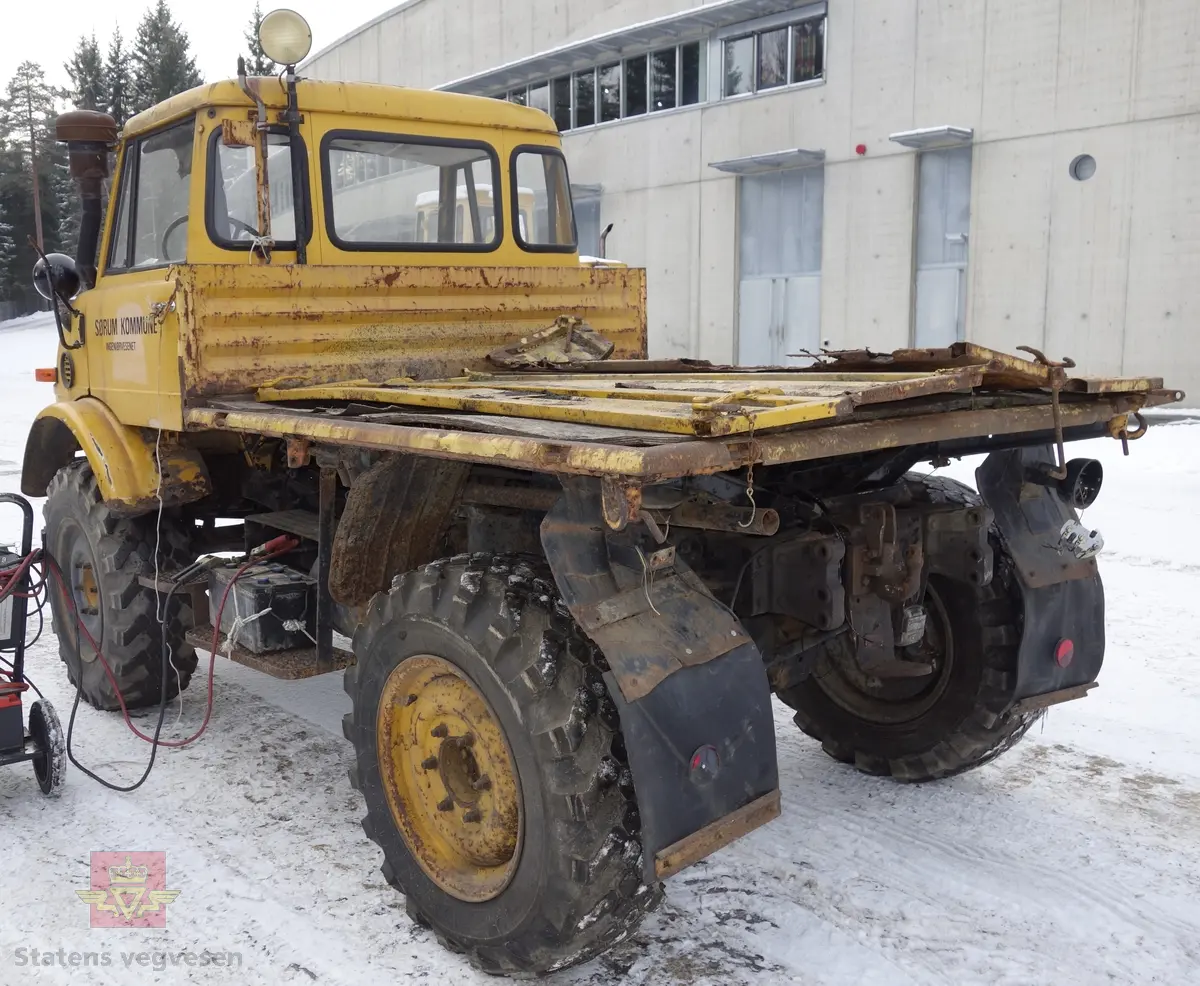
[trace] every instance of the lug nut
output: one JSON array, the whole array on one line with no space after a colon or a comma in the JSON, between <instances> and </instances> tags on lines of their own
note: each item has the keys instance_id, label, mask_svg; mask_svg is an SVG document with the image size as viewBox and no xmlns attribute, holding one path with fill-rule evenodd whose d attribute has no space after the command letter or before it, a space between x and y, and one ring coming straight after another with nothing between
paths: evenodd
<instances>
[{"instance_id":1,"label":"lug nut","mask_svg":"<svg viewBox=\"0 0 1200 986\"><path fill-rule=\"evenodd\" d=\"M479 810L474 808L472 808L465 812L462 819L464 823L477 823L481 821L481 814Z\"/></svg>"},{"instance_id":2,"label":"lug nut","mask_svg":"<svg viewBox=\"0 0 1200 986\"><path fill-rule=\"evenodd\" d=\"M445 738L448 734L448 728L444 723L440 723L431 729L431 735L436 738Z\"/></svg>"},{"instance_id":3,"label":"lug nut","mask_svg":"<svg viewBox=\"0 0 1200 986\"><path fill-rule=\"evenodd\" d=\"M427 770L425 771L431 770L437 767L439 762L437 757L431 756L424 759L421 764L422 769Z\"/></svg>"},{"instance_id":4,"label":"lug nut","mask_svg":"<svg viewBox=\"0 0 1200 986\"><path fill-rule=\"evenodd\" d=\"M472 789L476 791L485 791L490 790L491 786L490 778L485 773L471 784Z\"/></svg>"},{"instance_id":5,"label":"lug nut","mask_svg":"<svg viewBox=\"0 0 1200 986\"><path fill-rule=\"evenodd\" d=\"M454 799L449 795L437 804L437 809L442 812L450 811L454 805Z\"/></svg>"}]
</instances>

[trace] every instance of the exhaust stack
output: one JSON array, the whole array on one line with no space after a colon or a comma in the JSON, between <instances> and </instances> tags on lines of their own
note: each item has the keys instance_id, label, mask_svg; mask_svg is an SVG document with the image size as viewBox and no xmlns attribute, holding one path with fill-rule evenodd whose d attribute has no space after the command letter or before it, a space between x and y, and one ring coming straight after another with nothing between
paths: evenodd
<instances>
[{"instance_id":1,"label":"exhaust stack","mask_svg":"<svg viewBox=\"0 0 1200 986\"><path fill-rule=\"evenodd\" d=\"M56 122L56 140L67 144L70 171L79 189L82 210L77 249L76 266L84 287L93 287L95 282L97 249L102 225L103 180L109 175L108 155L117 138L117 124L109 114L91 110L74 110L60 115Z\"/></svg>"}]
</instances>

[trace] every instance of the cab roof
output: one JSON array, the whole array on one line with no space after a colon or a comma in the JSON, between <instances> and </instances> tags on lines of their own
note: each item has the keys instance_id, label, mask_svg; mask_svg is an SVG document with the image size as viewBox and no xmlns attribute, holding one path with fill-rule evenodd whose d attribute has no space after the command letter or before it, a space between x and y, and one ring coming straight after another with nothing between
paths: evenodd
<instances>
[{"instance_id":1,"label":"cab roof","mask_svg":"<svg viewBox=\"0 0 1200 986\"><path fill-rule=\"evenodd\" d=\"M296 85L300 112L324 113L539 132L557 134L557 128L547 114L539 110L492 98L383 85L300 79ZM126 137L151 130L209 107L254 105L236 80L224 80L197 87L176 95L129 119L123 129ZM261 94L265 106L273 111L286 109L286 93L280 78L260 77L249 80Z\"/></svg>"}]
</instances>

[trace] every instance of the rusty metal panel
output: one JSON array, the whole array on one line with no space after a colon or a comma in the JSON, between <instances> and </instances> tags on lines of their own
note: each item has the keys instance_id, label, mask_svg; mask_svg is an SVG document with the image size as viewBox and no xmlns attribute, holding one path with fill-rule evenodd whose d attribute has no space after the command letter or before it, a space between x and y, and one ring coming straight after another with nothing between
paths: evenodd
<instances>
[{"instance_id":1,"label":"rusty metal panel","mask_svg":"<svg viewBox=\"0 0 1200 986\"><path fill-rule=\"evenodd\" d=\"M729 472L752 463L781 464L955 439L1047 431L1054 426L1051 405L949 410L789 430L758 436L683 440L648 446L552 439L533 432L528 436L452 430L448 425L436 427L377 423L306 411L271 409L249 401L245 410L237 409L235 401L225 401L218 407L191 408L185 417L189 428L222 430L277 437L304 437L324 443L390 451L410 451L433 457L506 465L552 474L624 477L651 484L675 477ZM1156 394L1105 395L1062 406L1062 423L1065 429L1112 421L1142 407L1171 402L1174 391Z\"/></svg>"},{"instance_id":2,"label":"rusty metal panel","mask_svg":"<svg viewBox=\"0 0 1200 986\"><path fill-rule=\"evenodd\" d=\"M969 391L982 378L978 368L968 367L927 373L867 374L719 374L703 379L687 376L663 379L656 375L627 375L612 379L544 374L498 375L462 380L397 382L381 386L357 382L303 387L263 387L256 396L264 402L307 400L359 401L511 416L706 437L755 432L845 416L857 406L886 403L936 394Z\"/></svg>"},{"instance_id":3,"label":"rusty metal panel","mask_svg":"<svg viewBox=\"0 0 1200 986\"><path fill-rule=\"evenodd\" d=\"M249 393L269 383L292 386L356 380L433 379L495 369L486 359L489 352L553 324L562 314L577 316L614 344L617 358L637 358L646 355L645 271L630 268L534 267L321 266L214 264L178 267L184 387L186 398Z\"/></svg>"},{"instance_id":4,"label":"rusty metal panel","mask_svg":"<svg viewBox=\"0 0 1200 986\"><path fill-rule=\"evenodd\" d=\"M240 119L226 118L221 121L222 144L231 147L257 147L259 133L255 119Z\"/></svg>"},{"instance_id":5,"label":"rusty metal panel","mask_svg":"<svg viewBox=\"0 0 1200 986\"><path fill-rule=\"evenodd\" d=\"M977 366L981 368L983 375L982 385L991 387L1046 388L1051 387L1052 367L1018 356L990 349L973 343L960 342L941 349L903 349L888 353L878 353L868 350L831 351L823 354L823 359L812 369L911 371L928 371L953 367ZM1063 390L1090 393L1141 392L1162 388L1162 378L1108 378L1070 377L1063 386Z\"/></svg>"}]
</instances>

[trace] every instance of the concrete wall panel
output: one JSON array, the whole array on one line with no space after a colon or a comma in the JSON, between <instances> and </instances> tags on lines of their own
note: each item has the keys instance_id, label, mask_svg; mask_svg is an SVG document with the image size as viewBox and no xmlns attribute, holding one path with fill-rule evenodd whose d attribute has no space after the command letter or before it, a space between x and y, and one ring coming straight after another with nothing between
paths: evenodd
<instances>
[{"instance_id":1,"label":"concrete wall panel","mask_svg":"<svg viewBox=\"0 0 1200 986\"><path fill-rule=\"evenodd\" d=\"M916 16L917 0L857 0L854 11L853 40L854 65L862 69L852 72L851 143L884 141L889 133L912 128L916 51Z\"/></svg>"},{"instance_id":2,"label":"concrete wall panel","mask_svg":"<svg viewBox=\"0 0 1200 986\"><path fill-rule=\"evenodd\" d=\"M917 15L914 114L914 125L918 127L944 125L978 127L982 109L986 6L973 0L919 0Z\"/></svg>"},{"instance_id":3,"label":"concrete wall panel","mask_svg":"<svg viewBox=\"0 0 1200 986\"><path fill-rule=\"evenodd\" d=\"M1075 132L1056 136L1053 151L1045 350L1051 358L1071 357L1083 371L1109 374L1120 373L1129 265L1130 209L1134 192L1131 169L1135 128L1125 125L1082 134ZM1082 151L1092 154L1097 161L1096 174L1088 181L1076 181L1069 175L1069 162Z\"/></svg>"},{"instance_id":4,"label":"concrete wall panel","mask_svg":"<svg viewBox=\"0 0 1200 986\"><path fill-rule=\"evenodd\" d=\"M1200 344L1196 343L1200 319L1200 185L1200 116L1141 125L1132 153L1133 160L1129 274L1122 371L1128 374L1154 374L1164 376L1168 385L1191 389L1191 404L1200 400Z\"/></svg>"},{"instance_id":5,"label":"concrete wall panel","mask_svg":"<svg viewBox=\"0 0 1200 986\"><path fill-rule=\"evenodd\" d=\"M733 177L700 183L700 217L698 334L699 348L695 355L721 363L732 363L736 350L736 297L737 275L736 238L730 231L736 230L737 182Z\"/></svg>"},{"instance_id":6,"label":"concrete wall panel","mask_svg":"<svg viewBox=\"0 0 1200 986\"><path fill-rule=\"evenodd\" d=\"M912 285L912 227L915 155L905 154L836 166L849 173L846 236L843 245L846 272L844 325L827 327L829 333L840 331L845 344L882 349L900 348L909 344ZM823 265L834 258L823 258Z\"/></svg>"},{"instance_id":7,"label":"concrete wall panel","mask_svg":"<svg viewBox=\"0 0 1200 986\"><path fill-rule=\"evenodd\" d=\"M1131 116L1131 92L1141 0L1060 0L1061 4L1057 82L1055 98L1055 129L1063 130L1125 122Z\"/></svg>"},{"instance_id":8,"label":"concrete wall panel","mask_svg":"<svg viewBox=\"0 0 1200 986\"><path fill-rule=\"evenodd\" d=\"M983 108L979 138L991 140L1022 134L1051 132L1055 119L1055 93L1059 56L1059 0L1007 0L986 4L986 35L984 53L984 81Z\"/></svg>"},{"instance_id":9,"label":"concrete wall panel","mask_svg":"<svg viewBox=\"0 0 1200 986\"><path fill-rule=\"evenodd\" d=\"M1138 120L1186 112L1200 112L1200 3L1175 0L1141 0L1141 17L1137 39L1136 65L1133 89L1133 114Z\"/></svg>"},{"instance_id":10,"label":"concrete wall panel","mask_svg":"<svg viewBox=\"0 0 1200 986\"><path fill-rule=\"evenodd\" d=\"M1050 201L1052 181L1050 173L1054 163L1054 137L1044 136L976 146L973 157L973 195L969 265L967 336L971 341L1006 350L1025 343L1040 348L1044 342L1045 307L1049 250Z\"/></svg>"}]
</instances>

